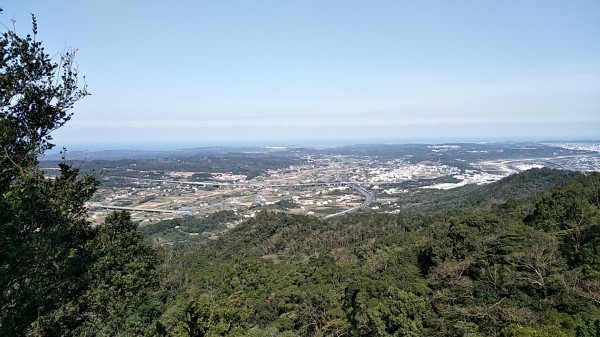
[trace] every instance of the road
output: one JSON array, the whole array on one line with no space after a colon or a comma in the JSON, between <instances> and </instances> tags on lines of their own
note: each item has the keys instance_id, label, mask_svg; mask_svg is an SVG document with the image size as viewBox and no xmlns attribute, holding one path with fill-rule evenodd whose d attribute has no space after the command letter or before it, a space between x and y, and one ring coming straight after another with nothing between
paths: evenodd
<instances>
[{"instance_id":1,"label":"road","mask_svg":"<svg viewBox=\"0 0 600 337\"><path fill-rule=\"evenodd\" d=\"M218 187L241 188L254 188L269 187L273 188L278 187L278 188L293 187L320 186L332 186L347 185L354 182L337 181L331 182L294 183L287 184L283 183L266 183L262 184L242 183L226 183L204 182L200 182L176 180L156 179L126 177L109 177L112 179L126 179L130 180L154 182L201 186L208 187Z\"/></svg>"},{"instance_id":2,"label":"road","mask_svg":"<svg viewBox=\"0 0 600 337\"><path fill-rule=\"evenodd\" d=\"M100 209L117 210L121 210L141 212L162 213L185 214L187 213L184 211L171 210L157 209L150 209L142 208L128 207L114 206L104 205L97 203L89 203L87 208L94 209Z\"/></svg>"},{"instance_id":3,"label":"road","mask_svg":"<svg viewBox=\"0 0 600 337\"><path fill-rule=\"evenodd\" d=\"M355 212L360 209L366 208L374 201L374 197L373 193L368 191L357 182L349 181L343 181L337 173L335 179L360 193L365 197L365 199L362 204L347 210L325 216L324 215L323 219L327 219L344 215L349 214Z\"/></svg>"},{"instance_id":4,"label":"road","mask_svg":"<svg viewBox=\"0 0 600 337\"><path fill-rule=\"evenodd\" d=\"M334 182L322 182L306 183L286 184L278 183L280 184L271 183L273 184L230 183L196 182L175 180L155 179L120 177L112 177L112 178L165 183L206 186L240 188L253 188L276 187L280 188L291 187L316 186L334 186L345 185L353 189L363 195L366 199L360 205L340 212L324 216L323 219L327 219L352 213L367 207L374 201L374 197L373 193L364 188L357 182L340 178L339 174L336 174ZM95 204L91 204L89 208L100 208L116 210L123 210L162 213L184 213L180 211L152 209L146 209L126 207L110 206Z\"/></svg>"}]
</instances>

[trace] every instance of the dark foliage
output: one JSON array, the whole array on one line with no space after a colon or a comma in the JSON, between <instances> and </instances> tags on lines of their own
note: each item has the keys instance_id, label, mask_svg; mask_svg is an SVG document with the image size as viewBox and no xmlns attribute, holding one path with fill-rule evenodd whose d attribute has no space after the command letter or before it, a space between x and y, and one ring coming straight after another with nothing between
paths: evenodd
<instances>
[{"instance_id":1,"label":"dark foliage","mask_svg":"<svg viewBox=\"0 0 600 337\"><path fill-rule=\"evenodd\" d=\"M537 170L496 183L495 188L500 191L532 183L528 179L555 187L541 187L525 198L479 204L431 214L359 214L325 221L312 217L269 212L261 212L217 241L177 254L177 264L163 265L166 276L161 283L171 286L162 320L166 330L175 335L186 335L190 324L207 335L236 336L251 335L326 336L566 336L593 333L600 314L600 279L598 273L598 232L600 174L577 175L543 170ZM495 198L494 192L479 196ZM194 308L193 317L184 308ZM564 182L555 185L555 178Z\"/></svg>"},{"instance_id":2,"label":"dark foliage","mask_svg":"<svg viewBox=\"0 0 600 337\"><path fill-rule=\"evenodd\" d=\"M10 30L4 32L0 38L0 315L0 336L110 336L141 335L153 333L152 324L159 311L149 309L148 298L154 289L155 278L153 273L158 262L155 252L146 245L127 216L123 214L110 216L102 229L92 228L86 217L85 204L96 190L98 183L91 175L81 175L79 171L64 163L59 163L60 173L53 179L46 178L38 165L38 157L53 146L50 133L65 124L71 117L70 110L75 102L87 95L86 88L78 88L78 75L74 63L74 53L70 51L64 53L59 64L54 63L36 38L37 24L33 16L33 33L23 38Z\"/></svg>"}]
</instances>

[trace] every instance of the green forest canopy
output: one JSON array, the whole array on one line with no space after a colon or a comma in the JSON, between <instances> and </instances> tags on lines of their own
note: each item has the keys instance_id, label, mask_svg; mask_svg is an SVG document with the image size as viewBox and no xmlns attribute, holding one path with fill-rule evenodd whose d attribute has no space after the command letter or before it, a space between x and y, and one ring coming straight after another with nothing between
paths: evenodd
<instances>
[{"instance_id":1,"label":"green forest canopy","mask_svg":"<svg viewBox=\"0 0 600 337\"><path fill-rule=\"evenodd\" d=\"M79 88L72 52L65 52L59 64L53 62L36 39L37 25L33 17L33 33L22 38L9 29L0 38L2 56L0 66L0 140L2 145L0 185L0 336L436 336L599 336L600 328L600 173L568 174L556 171L532 171L495 183L489 192L476 191L465 204L403 214L362 213L326 221L314 217L264 211L215 240L176 252L149 247L127 213L112 213L100 227L92 227L86 219L85 203L93 194L99 182L62 162L58 177L47 180L38 166L37 157L51 147L51 132L68 122L73 105L88 94L84 86ZM506 183L525 187L509 198L498 192L507 190ZM554 178L561 183L541 186ZM459 197L448 193L445 198Z\"/></svg>"},{"instance_id":2,"label":"green forest canopy","mask_svg":"<svg viewBox=\"0 0 600 337\"><path fill-rule=\"evenodd\" d=\"M170 333L187 336L192 331L204 331L205 335L224 336L267 335L310 336L596 336L600 314L600 227L598 223L600 206L600 174L576 175L562 184L531 196L498 204L492 208L464 207L452 213L398 215L367 213L326 221L313 217L281 213L265 212L239 226L217 241L169 257L161 268L167 276L162 282L166 307L161 320ZM512 184L514 177L503 181ZM533 176L539 172L521 174Z\"/></svg>"}]
</instances>

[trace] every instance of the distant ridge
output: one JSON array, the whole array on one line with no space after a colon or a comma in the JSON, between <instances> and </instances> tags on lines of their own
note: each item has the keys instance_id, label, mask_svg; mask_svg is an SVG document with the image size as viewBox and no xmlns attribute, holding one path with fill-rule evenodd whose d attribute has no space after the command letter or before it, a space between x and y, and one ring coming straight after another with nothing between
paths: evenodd
<instances>
[{"instance_id":1,"label":"distant ridge","mask_svg":"<svg viewBox=\"0 0 600 337\"><path fill-rule=\"evenodd\" d=\"M305 146L291 145L263 146L254 145L244 146L213 146L186 148L171 150L122 149L104 150L76 151L67 151L65 159L79 161L91 160L156 159L189 157L203 155L213 156L233 154L273 154L293 156L310 155L314 154L372 156L383 158L396 158L409 155L420 161L429 160L434 161L460 159L467 161L485 159L487 151L495 158L495 151L503 151L508 147L513 153L508 157L512 158L535 157L545 156L587 154L596 152L587 150L569 149L556 146L562 142L555 141L537 142L525 141L517 142L451 142L431 143L365 144L318 146ZM62 153L49 153L39 158L43 161L62 161ZM443 152L438 151L432 154L431 148L445 148ZM580 141L580 144L584 143L597 144L598 141ZM462 151L460 158L456 157L456 151Z\"/></svg>"},{"instance_id":2,"label":"distant ridge","mask_svg":"<svg viewBox=\"0 0 600 337\"><path fill-rule=\"evenodd\" d=\"M111 160L134 159L155 159L179 157L187 157L201 155L222 155L236 153L265 153L280 152L289 148L284 146L284 149L271 147L233 147L223 146L221 147L206 147L190 148L171 150L138 150L134 149L114 150L78 151L68 151L66 155L66 160ZM57 161L62 160L62 154L57 153L43 155L39 160L46 161Z\"/></svg>"}]
</instances>

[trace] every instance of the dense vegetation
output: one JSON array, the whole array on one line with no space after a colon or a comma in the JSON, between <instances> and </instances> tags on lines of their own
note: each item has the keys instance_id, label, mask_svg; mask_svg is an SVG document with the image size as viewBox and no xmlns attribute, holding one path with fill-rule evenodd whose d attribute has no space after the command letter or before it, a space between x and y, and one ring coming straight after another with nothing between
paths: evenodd
<instances>
[{"instance_id":1,"label":"dense vegetation","mask_svg":"<svg viewBox=\"0 0 600 337\"><path fill-rule=\"evenodd\" d=\"M239 216L234 212L229 210L223 210L204 216L188 216L161 221L140 226L139 230L146 240L156 245L169 247L172 249L183 249L183 248L197 245L216 235L220 235L227 230L227 224L235 222L239 220Z\"/></svg>"},{"instance_id":2,"label":"dense vegetation","mask_svg":"<svg viewBox=\"0 0 600 337\"><path fill-rule=\"evenodd\" d=\"M92 227L85 217L85 202L91 198L99 182L64 163L59 163L60 175L48 180L38 165L39 156L52 147L50 133L68 121L73 104L88 94L84 87L79 89L72 53L66 52L59 65L54 63L35 39L37 27L33 18L33 34L23 38L8 30L0 38L0 143L0 336L501 336L566 336L587 337L600 335L600 173L577 174L537 169L470 192L458 203L415 209L405 214L363 213L325 221L320 218L264 211L215 240L177 250L154 249L146 243L126 212L112 213L101 226ZM186 218L141 229L148 236L177 226L200 231L234 219L236 214L221 212L204 219ZM451 192L437 200L460 198ZM278 207L294 206L286 202Z\"/></svg>"},{"instance_id":3,"label":"dense vegetation","mask_svg":"<svg viewBox=\"0 0 600 337\"><path fill-rule=\"evenodd\" d=\"M531 196L544 190L555 186L577 175L576 172L543 168L530 170L521 174L511 175L500 181L485 185L468 185L450 190L416 189L409 193L402 195L400 201L403 210L415 212L447 211L457 207L476 206L483 208L505 202L510 199L516 199L527 196ZM398 187L405 188L403 185Z\"/></svg>"},{"instance_id":4,"label":"dense vegetation","mask_svg":"<svg viewBox=\"0 0 600 337\"><path fill-rule=\"evenodd\" d=\"M269 212L264 212L234 229L217 241L176 255L170 255L161 268L164 274L159 295L166 306L161 320L169 334L188 336L426 336L597 336L600 317L600 174L574 175L564 183L526 198L514 199L483 208L474 206L460 208L451 213L397 215L364 213L328 221L312 217ZM497 184L499 190L522 179L515 175ZM533 171L522 175L537 176L541 171Z\"/></svg>"},{"instance_id":5,"label":"dense vegetation","mask_svg":"<svg viewBox=\"0 0 600 337\"><path fill-rule=\"evenodd\" d=\"M65 124L71 117L69 109L88 94L86 88L78 86L78 76L74 61L74 52L68 51L63 54L59 64L53 62L36 38L37 24L33 16L33 33L21 38L12 30L4 31L0 37L0 326L0 336L131 336L152 333L160 307L153 295L158 284L155 269L159 260L157 252L147 245L127 214L118 212L106 218L102 226L95 228L86 220L85 203L95 192L98 183L91 175L80 175L78 170L64 163L59 163L59 173L55 179L47 179L38 164L38 157L53 146L50 132Z\"/></svg>"}]
</instances>

